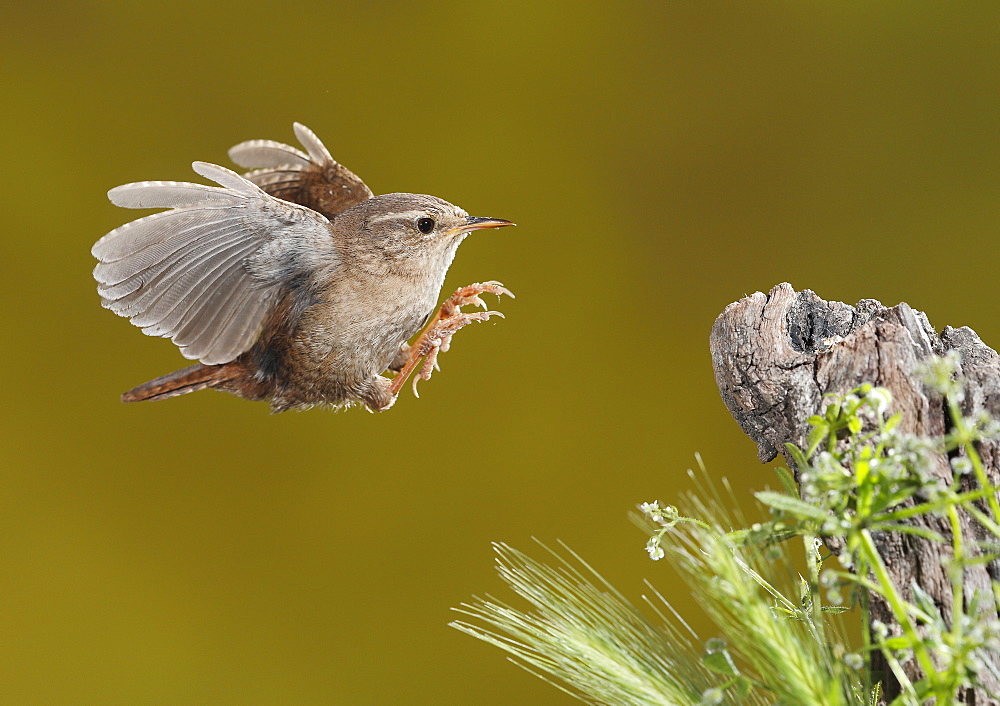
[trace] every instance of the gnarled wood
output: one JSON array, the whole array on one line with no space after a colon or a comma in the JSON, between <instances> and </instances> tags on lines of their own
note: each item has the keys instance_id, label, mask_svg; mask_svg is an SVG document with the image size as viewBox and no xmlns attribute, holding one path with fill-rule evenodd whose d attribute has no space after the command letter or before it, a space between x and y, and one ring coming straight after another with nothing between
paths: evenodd
<instances>
[{"instance_id":1,"label":"gnarled wood","mask_svg":"<svg viewBox=\"0 0 1000 706\"><path fill-rule=\"evenodd\" d=\"M967 382L963 410L967 415L983 410L1000 418L1000 357L969 328L947 328L937 335L924 314L903 303L890 308L870 299L854 305L825 301L809 290L796 292L788 283L777 285L767 295L758 292L726 307L713 326L710 340L715 377L724 402L747 435L757 443L760 461L771 461L780 451L794 467L783 446L788 442L804 447L809 429L804 420L819 412L826 393L845 393L865 382L888 388L893 395L893 412L903 412L903 430L916 434L940 437L951 425L946 407L937 392L926 389L916 373L916 363L933 354L942 355L951 350L960 352L962 372ZM913 581L934 597L946 617L951 607L950 582L942 562L950 555L950 546L895 533L876 537L895 584L907 594ZM964 578L966 600L978 591L981 600L992 601L991 578L1000 578L1000 561L967 567ZM1000 449L995 442L983 443L980 453L992 484L1000 480ZM962 529L969 545L986 538L978 523L962 516ZM960 695L962 704L995 703L984 690L964 690ZM934 460L934 473L946 483L952 480L949 458L943 454ZM951 530L942 519L926 516L914 520L949 538ZM887 607L876 599L872 616L895 628ZM989 692L1000 693L1000 681L986 671L981 676ZM887 674L885 695L889 701L898 693L898 687ZM920 678L915 663L906 664L912 678ZM1000 668L1000 655L993 655L993 668Z\"/></svg>"}]
</instances>

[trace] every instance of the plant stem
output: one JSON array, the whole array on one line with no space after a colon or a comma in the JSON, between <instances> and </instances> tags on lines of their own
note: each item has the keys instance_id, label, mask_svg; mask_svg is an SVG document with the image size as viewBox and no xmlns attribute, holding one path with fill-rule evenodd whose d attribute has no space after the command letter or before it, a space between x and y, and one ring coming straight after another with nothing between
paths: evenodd
<instances>
[{"instance_id":1,"label":"plant stem","mask_svg":"<svg viewBox=\"0 0 1000 706\"><path fill-rule=\"evenodd\" d=\"M903 631L912 647L916 660L929 680L933 680L936 672L932 659L911 620L903 600L899 594L875 546L870 532L866 529L861 529L858 534L861 540L860 546L866 562L873 573L880 588L879 594L887 601L895 619Z\"/></svg>"},{"instance_id":2,"label":"plant stem","mask_svg":"<svg viewBox=\"0 0 1000 706\"><path fill-rule=\"evenodd\" d=\"M962 640L962 617L964 613L964 600L962 580L962 569L965 561L962 530L957 511L955 507L951 507L948 514L952 532L952 547L953 555L949 573L951 581L952 595L951 618L951 633L953 645L959 645ZM951 683L948 694L953 695L958 684ZM952 677L953 682L957 675L953 668L947 671Z\"/></svg>"},{"instance_id":3,"label":"plant stem","mask_svg":"<svg viewBox=\"0 0 1000 706\"><path fill-rule=\"evenodd\" d=\"M986 475L980 455L976 449L967 425L966 420L953 396L948 396L948 405L957 436L961 439L961 446L967 455L973 466L974 471L981 488L989 488L991 485ZM994 493L990 493L986 498L995 523L1000 523L1000 505Z\"/></svg>"},{"instance_id":4,"label":"plant stem","mask_svg":"<svg viewBox=\"0 0 1000 706\"><path fill-rule=\"evenodd\" d=\"M807 532L803 537L809 575L810 592L812 597L810 618L812 625L812 631L818 640L825 642L824 620L822 613L822 596L819 579L821 562L819 558L816 544L817 540L816 536Z\"/></svg>"}]
</instances>

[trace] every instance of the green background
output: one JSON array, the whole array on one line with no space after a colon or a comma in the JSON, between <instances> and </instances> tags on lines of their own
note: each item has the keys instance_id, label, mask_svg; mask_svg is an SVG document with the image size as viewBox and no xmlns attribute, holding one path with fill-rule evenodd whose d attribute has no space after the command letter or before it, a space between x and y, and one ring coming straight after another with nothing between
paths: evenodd
<instances>
[{"instance_id":1,"label":"green background","mask_svg":"<svg viewBox=\"0 0 1000 706\"><path fill-rule=\"evenodd\" d=\"M571 699L506 662L499 651L448 628L452 607L476 594L509 595L494 574L489 543L496 539L535 553L531 538L566 542L634 600L646 576L683 607L687 595L666 566L650 563L626 514L638 501L674 498L691 485L684 472L699 451L713 474L732 478L740 495L771 480L718 398L706 341L714 317L732 300L783 281L850 303L869 297L926 310L933 325L972 325L988 344L1000 339L996 301L1000 175L998 6L945 3L635 2L375 3L5 3L0 10L3 160L3 397L0 529L0 701L23 704L556 704ZM228 146L251 137L291 141L294 120L306 123L377 192L410 191L438 194L477 215L512 218L520 227L476 234L462 246L445 286L498 278L519 296L500 305L508 319L462 331L418 401L406 392L388 414L310 412L269 416L266 406L205 392L161 403L124 406L117 399L125 388L187 364L168 341L150 338L98 306L89 247L102 234L135 216L106 202L108 187L141 179L197 179L187 165L196 159L225 163Z\"/></svg>"}]
</instances>

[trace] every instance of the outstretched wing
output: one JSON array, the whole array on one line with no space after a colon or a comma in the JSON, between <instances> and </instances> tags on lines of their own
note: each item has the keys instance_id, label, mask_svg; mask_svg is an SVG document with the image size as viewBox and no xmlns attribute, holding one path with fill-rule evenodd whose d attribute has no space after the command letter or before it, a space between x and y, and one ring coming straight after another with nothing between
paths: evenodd
<instances>
[{"instance_id":1,"label":"outstretched wing","mask_svg":"<svg viewBox=\"0 0 1000 706\"><path fill-rule=\"evenodd\" d=\"M334 160L327 149L315 134L302 124L294 123L294 132L308 154L294 147L270 140L254 140L241 143L229 149L229 156L238 165L255 170L244 175L268 193L281 199L306 206L332 219L344 210L373 197L372 191L352 172Z\"/></svg>"},{"instance_id":2,"label":"outstretched wing","mask_svg":"<svg viewBox=\"0 0 1000 706\"><path fill-rule=\"evenodd\" d=\"M254 184L226 168L195 161L193 170L221 186L215 187L183 182L139 182L116 187L109 192L110 201L125 208L167 208L172 209L130 222L108 233L93 246L92 253L99 261L94 271L103 305L140 327L145 334L170 337L185 357L207 364L229 363L256 341L268 311L272 308L283 285L293 279L336 264L337 258L329 221L317 212L269 196Z\"/></svg>"}]
</instances>

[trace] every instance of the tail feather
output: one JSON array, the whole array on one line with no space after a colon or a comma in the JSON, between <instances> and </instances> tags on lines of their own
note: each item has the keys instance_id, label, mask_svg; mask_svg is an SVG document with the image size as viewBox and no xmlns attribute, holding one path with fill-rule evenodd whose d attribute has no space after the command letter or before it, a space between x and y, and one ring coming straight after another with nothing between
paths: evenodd
<instances>
[{"instance_id":1,"label":"tail feather","mask_svg":"<svg viewBox=\"0 0 1000 706\"><path fill-rule=\"evenodd\" d=\"M121 398L124 403L132 402L165 399L216 386L233 378L236 372L227 365L207 365L197 364L164 375L142 384L124 393Z\"/></svg>"}]
</instances>

